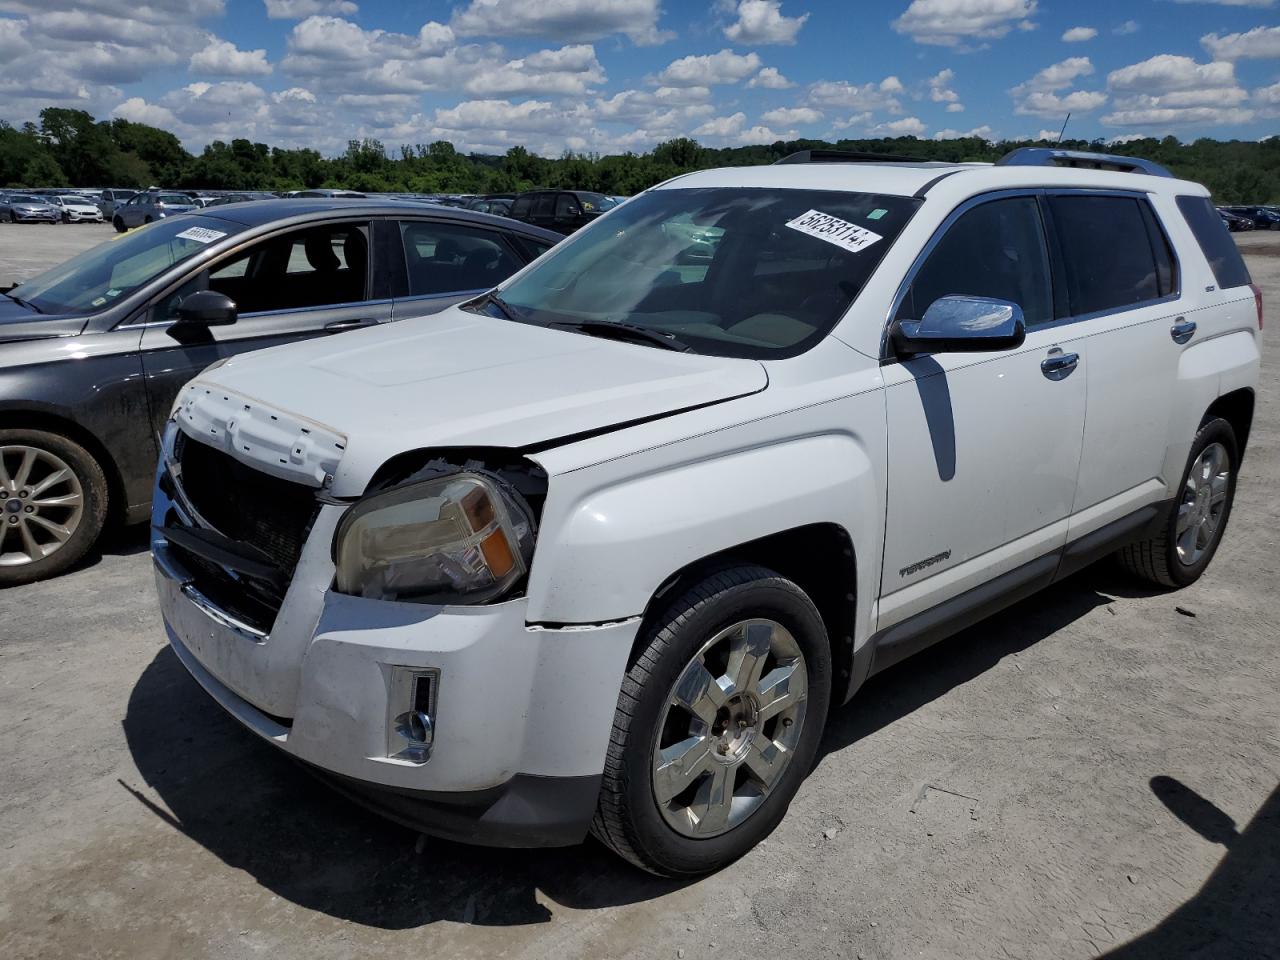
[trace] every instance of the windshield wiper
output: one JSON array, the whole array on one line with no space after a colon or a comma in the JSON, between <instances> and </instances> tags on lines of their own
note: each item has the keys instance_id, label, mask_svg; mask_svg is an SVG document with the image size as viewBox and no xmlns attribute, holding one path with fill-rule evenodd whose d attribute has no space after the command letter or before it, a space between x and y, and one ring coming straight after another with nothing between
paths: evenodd
<instances>
[{"instance_id":1,"label":"windshield wiper","mask_svg":"<svg viewBox=\"0 0 1280 960\"><path fill-rule=\"evenodd\" d=\"M642 341L648 344L679 352L694 352L692 347L671 334L660 332L644 326L618 321L588 319L571 321L554 321L546 325L553 327L576 330L589 335L621 340Z\"/></svg>"},{"instance_id":2,"label":"windshield wiper","mask_svg":"<svg viewBox=\"0 0 1280 960\"><path fill-rule=\"evenodd\" d=\"M39 314L43 314L45 312L32 303L13 295L13 294L5 290L4 295L19 305L27 308Z\"/></svg>"},{"instance_id":3,"label":"windshield wiper","mask_svg":"<svg viewBox=\"0 0 1280 960\"><path fill-rule=\"evenodd\" d=\"M505 318L514 322L525 322L516 313L514 309L494 291L490 291L466 305L470 308L478 308L487 304L491 304L498 308Z\"/></svg>"}]
</instances>

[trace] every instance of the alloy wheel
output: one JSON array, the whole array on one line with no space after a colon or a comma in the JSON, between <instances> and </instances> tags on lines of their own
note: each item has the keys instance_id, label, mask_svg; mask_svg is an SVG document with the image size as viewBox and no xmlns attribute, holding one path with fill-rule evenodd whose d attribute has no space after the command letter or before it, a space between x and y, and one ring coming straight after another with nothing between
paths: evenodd
<instances>
[{"instance_id":1,"label":"alloy wheel","mask_svg":"<svg viewBox=\"0 0 1280 960\"><path fill-rule=\"evenodd\" d=\"M652 770L655 801L666 823L682 835L699 839L720 835L736 827L759 809L782 777L798 745L805 718L808 674L804 656L794 636L782 624L766 619L751 619L731 625L711 638L684 668L669 694L653 747Z\"/></svg>"},{"instance_id":2,"label":"alloy wheel","mask_svg":"<svg viewBox=\"0 0 1280 960\"><path fill-rule=\"evenodd\" d=\"M1213 543L1225 510L1230 482L1230 459L1225 447L1220 443L1212 443L1202 451L1190 469L1178 509L1175 530L1176 549L1180 562L1188 567L1196 564Z\"/></svg>"},{"instance_id":3,"label":"alloy wheel","mask_svg":"<svg viewBox=\"0 0 1280 960\"><path fill-rule=\"evenodd\" d=\"M84 493L80 480L65 461L47 450L27 445L0 445L0 566L18 566L44 559L63 547L74 535L84 515Z\"/></svg>"}]
</instances>

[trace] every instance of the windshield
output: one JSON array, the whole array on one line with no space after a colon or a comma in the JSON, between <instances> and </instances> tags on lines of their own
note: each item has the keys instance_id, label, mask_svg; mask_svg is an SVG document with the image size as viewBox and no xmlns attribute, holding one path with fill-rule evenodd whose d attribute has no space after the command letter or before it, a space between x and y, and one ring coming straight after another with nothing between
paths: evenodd
<instances>
[{"instance_id":1,"label":"windshield","mask_svg":"<svg viewBox=\"0 0 1280 960\"><path fill-rule=\"evenodd\" d=\"M207 249L210 243L245 229L243 225L211 218L184 217L159 221L101 244L70 260L13 288L9 294L30 304L43 313L88 313L105 308L153 279L172 266Z\"/></svg>"},{"instance_id":2,"label":"windshield","mask_svg":"<svg viewBox=\"0 0 1280 960\"><path fill-rule=\"evenodd\" d=\"M911 198L850 192L779 189L659 189L632 199L563 242L499 292L516 319L539 323L627 323L672 336L701 354L766 359L797 355L818 342L843 315L920 202Z\"/></svg>"}]
</instances>

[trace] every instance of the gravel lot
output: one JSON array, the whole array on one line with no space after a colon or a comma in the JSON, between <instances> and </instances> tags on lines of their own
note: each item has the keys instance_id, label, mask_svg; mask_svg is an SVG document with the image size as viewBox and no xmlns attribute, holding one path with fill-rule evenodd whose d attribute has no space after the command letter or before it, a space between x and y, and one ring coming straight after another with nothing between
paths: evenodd
<instances>
[{"instance_id":1,"label":"gravel lot","mask_svg":"<svg viewBox=\"0 0 1280 960\"><path fill-rule=\"evenodd\" d=\"M418 836L348 805L235 725L198 689L163 643L143 529L119 532L101 555L60 579L0 593L0 957L530 957L534 958L834 956L849 957L1280 957L1280 581L1276 348L1265 353L1260 401L1230 530L1206 578L1179 594L1153 594L1108 567L1095 567L882 675L834 717L818 765L773 837L737 865L701 882L677 885L638 874L593 844L549 853L482 850ZM111 235L109 226L14 227L0 225L0 280L30 273ZM1280 234L1249 234L1240 243L1280 325Z\"/></svg>"}]
</instances>

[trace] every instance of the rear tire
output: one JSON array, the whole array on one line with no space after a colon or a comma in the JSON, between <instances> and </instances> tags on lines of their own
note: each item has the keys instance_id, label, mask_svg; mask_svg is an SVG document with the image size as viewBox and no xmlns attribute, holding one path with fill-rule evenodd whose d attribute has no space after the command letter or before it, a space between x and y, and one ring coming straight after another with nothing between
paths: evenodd
<instances>
[{"instance_id":1,"label":"rear tire","mask_svg":"<svg viewBox=\"0 0 1280 960\"><path fill-rule=\"evenodd\" d=\"M109 501L108 486L103 468L87 450L65 436L40 430L4 429L0 431L0 587L29 583L61 573L81 559L97 541L106 521Z\"/></svg>"},{"instance_id":2,"label":"rear tire","mask_svg":"<svg viewBox=\"0 0 1280 960\"><path fill-rule=\"evenodd\" d=\"M1157 535L1127 545L1117 553L1118 560L1130 573L1155 585L1171 588L1185 587L1199 579L1211 561L1223 537L1232 508L1240 459L1234 430L1227 421L1213 417L1202 424L1193 442L1178 490L1179 494L1167 512Z\"/></svg>"},{"instance_id":3,"label":"rear tire","mask_svg":"<svg viewBox=\"0 0 1280 960\"><path fill-rule=\"evenodd\" d=\"M831 692L831 653L823 621L813 603L796 584L761 566L745 565L719 570L667 603L641 636L638 656L622 681L592 833L623 858L651 873L671 877L693 877L719 869L742 856L772 832L813 764L825 723Z\"/></svg>"}]
</instances>

